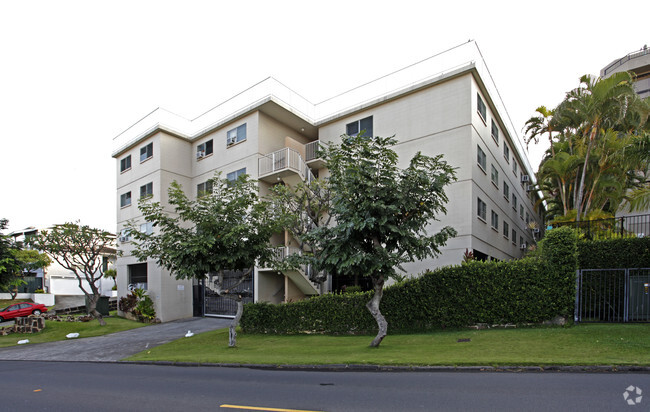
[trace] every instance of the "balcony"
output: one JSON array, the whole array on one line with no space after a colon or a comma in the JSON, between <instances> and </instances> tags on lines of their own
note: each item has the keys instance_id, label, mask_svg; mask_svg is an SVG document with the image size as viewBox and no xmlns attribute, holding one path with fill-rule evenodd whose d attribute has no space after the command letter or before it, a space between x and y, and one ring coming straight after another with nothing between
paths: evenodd
<instances>
[{"instance_id":1,"label":"balcony","mask_svg":"<svg viewBox=\"0 0 650 412\"><path fill-rule=\"evenodd\" d=\"M293 149L289 148L284 148L264 156L259 159L258 168L259 174L257 179L270 183L275 183L288 177L297 176L302 180L308 182L312 181L314 177L309 167L304 161L300 153Z\"/></svg>"},{"instance_id":2,"label":"balcony","mask_svg":"<svg viewBox=\"0 0 650 412\"><path fill-rule=\"evenodd\" d=\"M323 149L323 147L320 141L316 140L305 145L306 161L306 164L315 169L319 169L325 167L325 162L321 158L318 152Z\"/></svg>"}]
</instances>

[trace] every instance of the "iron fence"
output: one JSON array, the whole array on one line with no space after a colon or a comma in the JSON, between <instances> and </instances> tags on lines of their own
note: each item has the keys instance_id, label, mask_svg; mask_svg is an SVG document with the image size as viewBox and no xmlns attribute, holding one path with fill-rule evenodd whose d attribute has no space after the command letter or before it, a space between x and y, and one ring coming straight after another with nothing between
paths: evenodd
<instances>
[{"instance_id":1,"label":"iron fence","mask_svg":"<svg viewBox=\"0 0 650 412\"><path fill-rule=\"evenodd\" d=\"M215 292L214 281L206 280L203 289L204 296L203 301L204 306L203 311L204 315L209 316L235 316L237 309L237 303L233 300L220 296ZM243 303L251 303L254 299L254 290L253 275L251 274L246 280L235 288L234 291L241 293L243 297ZM231 289L239 280L241 275L241 271L225 271L222 288L227 289Z\"/></svg>"},{"instance_id":2,"label":"iron fence","mask_svg":"<svg viewBox=\"0 0 650 412\"><path fill-rule=\"evenodd\" d=\"M650 268L626 268L624 269L583 269L578 271L576 283L575 322L650 322Z\"/></svg>"},{"instance_id":3,"label":"iron fence","mask_svg":"<svg viewBox=\"0 0 650 412\"><path fill-rule=\"evenodd\" d=\"M650 235L650 214L644 214L642 215L632 215L606 219L588 220L577 222L559 222L552 225L554 228L567 226L576 228L584 234L587 239L605 239L615 237L644 237Z\"/></svg>"}]
</instances>

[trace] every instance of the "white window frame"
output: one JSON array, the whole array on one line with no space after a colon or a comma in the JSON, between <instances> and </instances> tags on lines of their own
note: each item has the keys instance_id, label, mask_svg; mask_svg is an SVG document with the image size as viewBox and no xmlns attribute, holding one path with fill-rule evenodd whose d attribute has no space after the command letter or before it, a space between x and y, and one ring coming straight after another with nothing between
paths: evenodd
<instances>
[{"instance_id":1,"label":"white window frame","mask_svg":"<svg viewBox=\"0 0 650 412\"><path fill-rule=\"evenodd\" d=\"M153 182L150 182L146 184L141 186L140 187L140 198L148 197L149 196L153 196ZM144 190L144 195L143 192L143 188Z\"/></svg>"},{"instance_id":2,"label":"white window frame","mask_svg":"<svg viewBox=\"0 0 650 412\"><path fill-rule=\"evenodd\" d=\"M123 173L127 171L131 170L132 166L131 155L128 155L120 160L120 173ZM125 164L128 163L128 167L125 167Z\"/></svg>"},{"instance_id":3,"label":"white window frame","mask_svg":"<svg viewBox=\"0 0 650 412\"><path fill-rule=\"evenodd\" d=\"M484 102L479 93L477 93L477 112L482 121L486 124L487 112L487 108Z\"/></svg>"},{"instance_id":4,"label":"white window frame","mask_svg":"<svg viewBox=\"0 0 650 412\"><path fill-rule=\"evenodd\" d=\"M153 142L150 143L140 148L140 163L142 163L152 158L153 156ZM146 155L145 159L142 155Z\"/></svg>"},{"instance_id":5,"label":"white window frame","mask_svg":"<svg viewBox=\"0 0 650 412\"><path fill-rule=\"evenodd\" d=\"M493 165L495 164L491 164L491 180L494 185L498 188L499 188L499 176L498 169Z\"/></svg>"},{"instance_id":6,"label":"white window frame","mask_svg":"<svg viewBox=\"0 0 650 412\"><path fill-rule=\"evenodd\" d=\"M197 160L199 160L212 154L214 150L213 139L211 139L198 145L197 146Z\"/></svg>"},{"instance_id":7,"label":"white window frame","mask_svg":"<svg viewBox=\"0 0 650 412\"><path fill-rule=\"evenodd\" d=\"M480 145L477 145L477 163L483 172L486 174L487 162L487 156L485 152L481 149ZM481 153L482 155L482 160L483 162L481 164Z\"/></svg>"},{"instance_id":8,"label":"white window frame","mask_svg":"<svg viewBox=\"0 0 650 412\"><path fill-rule=\"evenodd\" d=\"M131 206L132 202L132 199L131 190L120 195L120 207L123 208Z\"/></svg>"},{"instance_id":9,"label":"white window frame","mask_svg":"<svg viewBox=\"0 0 650 412\"><path fill-rule=\"evenodd\" d=\"M245 123L234 128L227 131L227 147L231 146L236 144L247 140L247 124Z\"/></svg>"},{"instance_id":10,"label":"white window frame","mask_svg":"<svg viewBox=\"0 0 650 412\"><path fill-rule=\"evenodd\" d=\"M499 232L499 217L498 212L497 214L495 210L491 210L491 225L492 229L498 232Z\"/></svg>"},{"instance_id":11,"label":"white window frame","mask_svg":"<svg viewBox=\"0 0 650 412\"><path fill-rule=\"evenodd\" d=\"M477 197L477 217L484 222L487 223L487 205L482 199Z\"/></svg>"},{"instance_id":12,"label":"white window frame","mask_svg":"<svg viewBox=\"0 0 650 412\"><path fill-rule=\"evenodd\" d=\"M363 131L364 132L363 136L367 136L372 137L374 130L374 121L373 116L369 116L346 124L346 134L349 136L356 136ZM366 127L362 127L362 123L366 123L367 126L368 121L370 124L370 128ZM352 127L356 128L356 132L350 133Z\"/></svg>"}]
</instances>

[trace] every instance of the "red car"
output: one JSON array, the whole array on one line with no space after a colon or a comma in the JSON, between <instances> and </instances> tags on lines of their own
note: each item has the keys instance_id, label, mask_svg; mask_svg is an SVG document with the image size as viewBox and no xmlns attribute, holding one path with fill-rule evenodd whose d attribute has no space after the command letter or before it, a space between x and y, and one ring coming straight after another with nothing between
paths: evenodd
<instances>
[{"instance_id":1,"label":"red car","mask_svg":"<svg viewBox=\"0 0 650 412\"><path fill-rule=\"evenodd\" d=\"M38 304L27 302L19 302L11 305L1 310L0 311L0 322L19 317L24 317L32 314L37 315L47 311L47 308L42 304Z\"/></svg>"}]
</instances>

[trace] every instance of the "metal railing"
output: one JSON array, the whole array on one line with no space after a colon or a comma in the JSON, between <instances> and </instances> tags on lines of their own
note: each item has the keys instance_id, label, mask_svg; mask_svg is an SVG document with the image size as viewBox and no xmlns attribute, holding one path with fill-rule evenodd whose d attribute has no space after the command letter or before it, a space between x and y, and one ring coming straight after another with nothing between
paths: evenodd
<instances>
[{"instance_id":1,"label":"metal railing","mask_svg":"<svg viewBox=\"0 0 650 412\"><path fill-rule=\"evenodd\" d=\"M291 170L298 174L304 181L309 182L313 181L315 178L309 167L305 162L299 152L290 148L284 148L260 158L258 165L258 171L259 177L267 176L267 175L285 170Z\"/></svg>"},{"instance_id":2,"label":"metal railing","mask_svg":"<svg viewBox=\"0 0 650 412\"><path fill-rule=\"evenodd\" d=\"M646 47L638 51L630 53L627 55L611 63L602 71L602 77L606 76L609 73L620 66L629 61L644 55L650 54L650 49Z\"/></svg>"},{"instance_id":3,"label":"metal railing","mask_svg":"<svg viewBox=\"0 0 650 412\"><path fill-rule=\"evenodd\" d=\"M633 237L644 237L650 235L650 214L638 215L624 216L607 219L589 220L577 222L561 222L551 225L555 228L558 227L567 226L576 228L582 232L588 239L604 239L616 237L622 237L626 238Z\"/></svg>"},{"instance_id":4,"label":"metal railing","mask_svg":"<svg viewBox=\"0 0 650 412\"><path fill-rule=\"evenodd\" d=\"M319 158L319 151L323 149L319 140L318 140L305 144L305 161L308 162Z\"/></svg>"},{"instance_id":5,"label":"metal railing","mask_svg":"<svg viewBox=\"0 0 650 412\"><path fill-rule=\"evenodd\" d=\"M284 148L267 155L259 158L259 177L287 169L293 170L304 178L304 162L300 153L293 149L289 148Z\"/></svg>"},{"instance_id":6,"label":"metal railing","mask_svg":"<svg viewBox=\"0 0 650 412\"><path fill-rule=\"evenodd\" d=\"M621 268L619 269L580 269L577 274L576 287L575 322L650 322L650 268Z\"/></svg>"}]
</instances>

